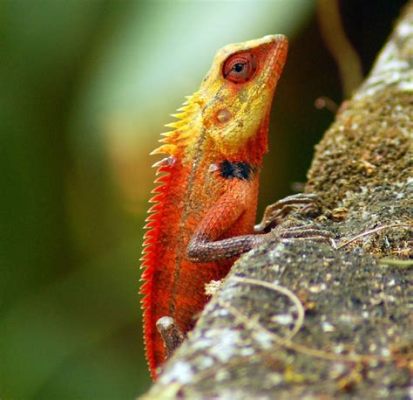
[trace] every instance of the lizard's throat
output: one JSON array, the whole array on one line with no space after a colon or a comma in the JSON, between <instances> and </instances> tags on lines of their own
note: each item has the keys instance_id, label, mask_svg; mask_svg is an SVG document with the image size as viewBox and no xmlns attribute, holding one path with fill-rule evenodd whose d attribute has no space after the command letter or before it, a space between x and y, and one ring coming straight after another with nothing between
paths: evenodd
<instances>
[{"instance_id":1,"label":"lizard's throat","mask_svg":"<svg viewBox=\"0 0 413 400\"><path fill-rule=\"evenodd\" d=\"M260 166L264 155L268 150L268 142L269 120L269 112L259 126L256 132L242 147L239 151L234 158L234 161L242 161L246 162L251 165L256 166Z\"/></svg>"}]
</instances>

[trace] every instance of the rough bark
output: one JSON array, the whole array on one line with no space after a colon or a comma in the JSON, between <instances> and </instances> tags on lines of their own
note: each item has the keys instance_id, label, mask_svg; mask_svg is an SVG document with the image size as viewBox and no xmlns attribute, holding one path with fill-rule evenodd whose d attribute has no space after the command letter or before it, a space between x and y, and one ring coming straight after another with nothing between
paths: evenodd
<instances>
[{"instance_id":1,"label":"rough bark","mask_svg":"<svg viewBox=\"0 0 413 400\"><path fill-rule=\"evenodd\" d=\"M321 213L317 216L294 213L284 222L284 226L314 225L331 233L335 239L332 243L308 239L276 239L240 258L201 315L195 328L175 354L166 364L158 380L143 398L148 399L189 398L194 399L218 398L243 399L383 398L406 399L413 395L412 381L413 361L413 259L413 3L406 9L368 78L351 100L342 105L335 121L318 146L308 177L306 191L318 194L323 204Z\"/></svg>"}]
</instances>

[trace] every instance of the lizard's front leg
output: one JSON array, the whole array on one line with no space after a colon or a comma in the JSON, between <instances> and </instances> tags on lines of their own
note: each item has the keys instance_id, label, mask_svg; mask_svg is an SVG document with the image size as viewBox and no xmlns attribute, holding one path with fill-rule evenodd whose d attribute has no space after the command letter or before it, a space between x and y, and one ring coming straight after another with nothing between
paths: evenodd
<instances>
[{"instance_id":1,"label":"lizard's front leg","mask_svg":"<svg viewBox=\"0 0 413 400\"><path fill-rule=\"evenodd\" d=\"M240 180L234 183L229 190L220 197L218 201L206 214L195 231L189 243L187 251L188 259L194 262L208 262L231 258L238 256L243 253L248 251L260 244L263 240L262 235L248 234L232 237L222 239L226 232L238 223L249 205L250 192L252 188L251 182Z\"/></svg>"},{"instance_id":2,"label":"lizard's front leg","mask_svg":"<svg viewBox=\"0 0 413 400\"><path fill-rule=\"evenodd\" d=\"M239 216L239 211L243 209L240 203L234 203L239 205L233 208L222 205L220 213L214 211L200 226L193 236L188 248L188 256L192 261L199 262L207 262L237 256L250 250L268 240L273 239L297 239L301 240L306 239L326 241L334 246L335 244L331 232L320 229L315 225L306 225L277 229L277 227L292 211L299 210L303 213L315 215L319 213L321 208L317 195L310 193L299 193L299 194L286 197L267 207L262 220L259 224L254 227L255 234L236 236L228 239L216 240L220 232L215 231L216 235L210 235L215 230L208 229L212 226L219 226L219 218L234 223Z\"/></svg>"}]
</instances>

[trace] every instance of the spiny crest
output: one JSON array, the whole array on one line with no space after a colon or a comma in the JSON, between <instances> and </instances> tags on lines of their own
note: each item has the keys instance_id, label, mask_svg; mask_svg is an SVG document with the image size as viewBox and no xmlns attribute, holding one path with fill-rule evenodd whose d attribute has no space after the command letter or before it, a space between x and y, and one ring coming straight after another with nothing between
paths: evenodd
<instances>
[{"instance_id":1,"label":"spiny crest","mask_svg":"<svg viewBox=\"0 0 413 400\"><path fill-rule=\"evenodd\" d=\"M163 207L169 186L170 177L170 170L173 165L173 159L169 157L157 162L157 174L163 174L156 178L155 183L157 185L151 192L153 195L149 201L153 205L149 208L144 228L146 231L144 237L141 261L142 262L141 267L143 270L141 281L142 279L145 283L141 288L141 293L146 295L149 292L146 289L147 284L151 276L153 265L152 261L156 255L156 250L154 247L159 231L162 218Z\"/></svg>"},{"instance_id":2,"label":"spiny crest","mask_svg":"<svg viewBox=\"0 0 413 400\"><path fill-rule=\"evenodd\" d=\"M153 378L155 377L156 362L154 356L154 344L151 338L153 335L153 324L151 320L153 316L151 312L152 296L153 292L152 288L153 284L155 264L157 253L157 243L163 218L163 206L169 189L171 176L170 171L173 165L171 161L172 157L169 157L157 163L157 174L161 174L155 181L158 185L152 190L153 196L150 201L153 205L149 208L145 227L146 231L144 236L142 256L140 260L142 272L141 279L142 284L140 288L140 293L144 296L141 300L141 307L144 312L144 342L148 365Z\"/></svg>"},{"instance_id":3,"label":"spiny crest","mask_svg":"<svg viewBox=\"0 0 413 400\"><path fill-rule=\"evenodd\" d=\"M187 99L175 114L170 115L178 120L167 124L165 126L173 129L170 131L161 133L162 138L158 141L163 144L150 153L151 155L158 154L164 154L176 157L182 154L196 139L196 133L193 126L197 126L197 114L200 118L200 111L199 96L197 92L190 96L186 96Z\"/></svg>"},{"instance_id":4,"label":"spiny crest","mask_svg":"<svg viewBox=\"0 0 413 400\"><path fill-rule=\"evenodd\" d=\"M187 147L190 142L195 139L191 125L200 109L197 91L192 95L186 97L186 100L176 114L171 115L179 120L165 125L175 130L161 134L164 137L159 140L163 144L150 154L165 154L169 156L153 164L153 167L157 168L156 172L155 187L152 191L153 197L148 201L153 204L148 211L148 215L145 221L146 222L141 261L141 267L143 271L141 279L144 282L140 291L144 296L142 303L143 307L148 301L148 297L152 280L152 276L157 249L155 245L158 237L162 219L163 208L169 187L171 177L170 172L176 160L176 156L181 154L183 148Z\"/></svg>"},{"instance_id":5,"label":"spiny crest","mask_svg":"<svg viewBox=\"0 0 413 400\"><path fill-rule=\"evenodd\" d=\"M148 211L146 221L141 262L141 267L142 271L140 293L144 296L141 300L141 308L143 309L144 329L144 341L147 360L152 377L155 378L156 372L155 373L156 366L154 342L152 338L154 331L154 327L152 309L151 305L155 301L152 297L153 293L154 274L156 266L156 260L159 250L157 246L161 229L161 225L164 220L164 208L171 182L171 171L174 167L177 157L181 156L188 145L193 138L193 132L190 126L193 122L200 107L195 94L187 97L187 100L174 116L178 120L165 126L173 128L171 132L163 133L160 142L163 144L150 154L166 154L167 156L153 165L156 169L155 187L152 191L153 197L148 201L153 204Z\"/></svg>"}]
</instances>

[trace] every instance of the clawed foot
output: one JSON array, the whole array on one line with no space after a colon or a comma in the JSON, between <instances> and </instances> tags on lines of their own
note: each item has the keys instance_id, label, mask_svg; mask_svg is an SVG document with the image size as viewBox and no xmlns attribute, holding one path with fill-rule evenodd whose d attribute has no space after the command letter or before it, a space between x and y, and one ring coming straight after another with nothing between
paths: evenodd
<instances>
[{"instance_id":1,"label":"clawed foot","mask_svg":"<svg viewBox=\"0 0 413 400\"><path fill-rule=\"evenodd\" d=\"M315 214L319 213L321 208L319 204L318 196L316 194L306 193L302 193L294 195L288 196L267 207L265 211L261 222L254 227L255 233L263 233L270 232L274 227L278 225L293 211L300 209L300 212L307 214Z\"/></svg>"},{"instance_id":2,"label":"clawed foot","mask_svg":"<svg viewBox=\"0 0 413 400\"><path fill-rule=\"evenodd\" d=\"M280 229L278 232L274 232L276 236L280 239L308 240L314 240L327 242L334 248L336 248L336 244L333 235L330 231L319 229L314 225L309 225L305 226L299 226L287 228Z\"/></svg>"},{"instance_id":3,"label":"clawed foot","mask_svg":"<svg viewBox=\"0 0 413 400\"><path fill-rule=\"evenodd\" d=\"M168 359L173 353L181 344L184 338L184 336L178 327L174 319L170 317L166 316L158 319L156 325L158 331L162 338L166 351L166 355Z\"/></svg>"}]
</instances>

